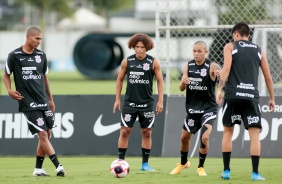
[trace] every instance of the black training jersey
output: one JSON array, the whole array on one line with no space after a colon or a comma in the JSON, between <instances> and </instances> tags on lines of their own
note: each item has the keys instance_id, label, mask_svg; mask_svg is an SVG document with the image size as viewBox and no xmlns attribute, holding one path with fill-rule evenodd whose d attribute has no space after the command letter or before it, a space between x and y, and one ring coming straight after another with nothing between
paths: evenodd
<instances>
[{"instance_id":1,"label":"black training jersey","mask_svg":"<svg viewBox=\"0 0 282 184\"><path fill-rule=\"evenodd\" d=\"M203 113L207 111L215 111L217 110L217 106L215 98L215 84L216 82L211 80L210 75L210 68L211 62L209 59L205 59L205 62L201 65L197 65L194 59L188 62L188 75L190 82L186 87L186 109L187 113Z\"/></svg>"},{"instance_id":2,"label":"black training jersey","mask_svg":"<svg viewBox=\"0 0 282 184\"><path fill-rule=\"evenodd\" d=\"M145 58L142 60L137 59L135 54L130 56L127 59L127 87L126 89L124 105L127 106L140 108L144 108L153 106L154 101L152 95L153 80L154 74L153 67L154 57L151 56L147 54Z\"/></svg>"},{"instance_id":3,"label":"black training jersey","mask_svg":"<svg viewBox=\"0 0 282 184\"><path fill-rule=\"evenodd\" d=\"M46 93L46 89L44 79L44 74L48 74L47 59L45 53L37 49L31 54L28 54L23 51L22 47L21 47L9 53L8 58L6 62L5 71L8 75L13 73L15 84L16 89L24 98L18 101L19 105L19 112L25 111L42 110L48 110L49 108L48 98Z\"/></svg>"},{"instance_id":4,"label":"black training jersey","mask_svg":"<svg viewBox=\"0 0 282 184\"><path fill-rule=\"evenodd\" d=\"M260 47L253 43L249 41L244 41L243 40L234 42L233 43L232 60L232 64L226 85L225 90L225 99L243 99L250 100L258 102L259 101L258 80L259 71L259 67L261 63L261 51Z\"/></svg>"}]
</instances>

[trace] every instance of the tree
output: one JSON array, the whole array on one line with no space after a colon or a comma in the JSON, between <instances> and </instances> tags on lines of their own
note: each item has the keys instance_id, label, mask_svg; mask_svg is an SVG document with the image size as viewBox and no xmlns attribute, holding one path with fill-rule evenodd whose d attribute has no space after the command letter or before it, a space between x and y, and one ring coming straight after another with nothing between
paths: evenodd
<instances>
[{"instance_id":1,"label":"tree","mask_svg":"<svg viewBox=\"0 0 282 184\"><path fill-rule=\"evenodd\" d=\"M266 5L266 1L262 0L258 1L259 0L231 0L233 1L227 0L216 0L216 5L219 11L219 24L222 25L232 25L240 21L242 21L246 22L250 24L255 24L261 22L265 20L269 20L269 18L267 15Z\"/></svg>"},{"instance_id":2,"label":"tree","mask_svg":"<svg viewBox=\"0 0 282 184\"><path fill-rule=\"evenodd\" d=\"M95 11L102 16L104 16L108 21L109 17L109 14L113 12L127 9L132 8L133 8L134 4L134 0L92 0L92 3L93 1Z\"/></svg>"}]
</instances>

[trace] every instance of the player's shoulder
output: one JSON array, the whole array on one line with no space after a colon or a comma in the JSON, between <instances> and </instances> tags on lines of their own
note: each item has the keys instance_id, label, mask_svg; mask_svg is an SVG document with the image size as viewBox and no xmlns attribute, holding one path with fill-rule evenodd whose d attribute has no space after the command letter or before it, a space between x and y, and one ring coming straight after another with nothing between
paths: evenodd
<instances>
[{"instance_id":1,"label":"player's shoulder","mask_svg":"<svg viewBox=\"0 0 282 184\"><path fill-rule=\"evenodd\" d=\"M17 48L11 51L8 55L14 55L23 54L22 48L20 47L18 48Z\"/></svg>"},{"instance_id":2,"label":"player's shoulder","mask_svg":"<svg viewBox=\"0 0 282 184\"><path fill-rule=\"evenodd\" d=\"M38 49L37 50L36 48L34 53L38 55L46 55L44 52Z\"/></svg>"}]
</instances>

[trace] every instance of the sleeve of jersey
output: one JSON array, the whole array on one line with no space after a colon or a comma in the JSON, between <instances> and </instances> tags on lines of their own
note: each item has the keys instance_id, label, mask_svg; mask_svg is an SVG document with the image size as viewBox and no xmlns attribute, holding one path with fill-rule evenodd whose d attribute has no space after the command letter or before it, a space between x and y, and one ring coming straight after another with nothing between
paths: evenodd
<instances>
[{"instance_id":1,"label":"sleeve of jersey","mask_svg":"<svg viewBox=\"0 0 282 184\"><path fill-rule=\"evenodd\" d=\"M13 53L10 53L8 56L5 66L5 72L10 75L11 73L12 75L13 69L13 63L14 57Z\"/></svg>"},{"instance_id":2,"label":"sleeve of jersey","mask_svg":"<svg viewBox=\"0 0 282 184\"><path fill-rule=\"evenodd\" d=\"M44 75L48 74L49 70L48 67L48 63L47 59L46 54L43 55L44 59L44 64L43 69Z\"/></svg>"}]
</instances>

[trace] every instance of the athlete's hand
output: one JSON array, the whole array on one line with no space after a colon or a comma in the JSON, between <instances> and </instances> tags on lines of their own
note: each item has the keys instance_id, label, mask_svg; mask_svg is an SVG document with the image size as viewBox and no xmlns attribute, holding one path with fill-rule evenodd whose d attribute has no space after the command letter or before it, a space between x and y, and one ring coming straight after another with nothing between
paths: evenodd
<instances>
[{"instance_id":1,"label":"athlete's hand","mask_svg":"<svg viewBox=\"0 0 282 184\"><path fill-rule=\"evenodd\" d=\"M190 80L189 80L188 76L182 76L181 82L185 84L189 84Z\"/></svg>"},{"instance_id":2,"label":"athlete's hand","mask_svg":"<svg viewBox=\"0 0 282 184\"><path fill-rule=\"evenodd\" d=\"M222 91L220 90L217 91L216 99L216 103L219 105L221 105L222 101Z\"/></svg>"},{"instance_id":3,"label":"athlete's hand","mask_svg":"<svg viewBox=\"0 0 282 184\"><path fill-rule=\"evenodd\" d=\"M116 110L116 109L121 110L120 107L120 100L116 100L114 104L113 111L114 114Z\"/></svg>"},{"instance_id":4,"label":"athlete's hand","mask_svg":"<svg viewBox=\"0 0 282 184\"><path fill-rule=\"evenodd\" d=\"M16 100L20 100L24 98L18 91L10 90L8 90L8 94L14 99Z\"/></svg>"},{"instance_id":5,"label":"athlete's hand","mask_svg":"<svg viewBox=\"0 0 282 184\"><path fill-rule=\"evenodd\" d=\"M269 100L269 106L270 112L274 112L275 108L275 101L273 100Z\"/></svg>"},{"instance_id":6,"label":"athlete's hand","mask_svg":"<svg viewBox=\"0 0 282 184\"><path fill-rule=\"evenodd\" d=\"M161 113L163 110L163 103L162 102L158 102L156 106L157 115Z\"/></svg>"},{"instance_id":7,"label":"athlete's hand","mask_svg":"<svg viewBox=\"0 0 282 184\"><path fill-rule=\"evenodd\" d=\"M214 73L215 76L220 77L220 70L215 70Z\"/></svg>"},{"instance_id":8,"label":"athlete's hand","mask_svg":"<svg viewBox=\"0 0 282 184\"><path fill-rule=\"evenodd\" d=\"M49 102L50 108L53 113L55 112L55 104L53 100L52 100L50 101Z\"/></svg>"}]
</instances>

